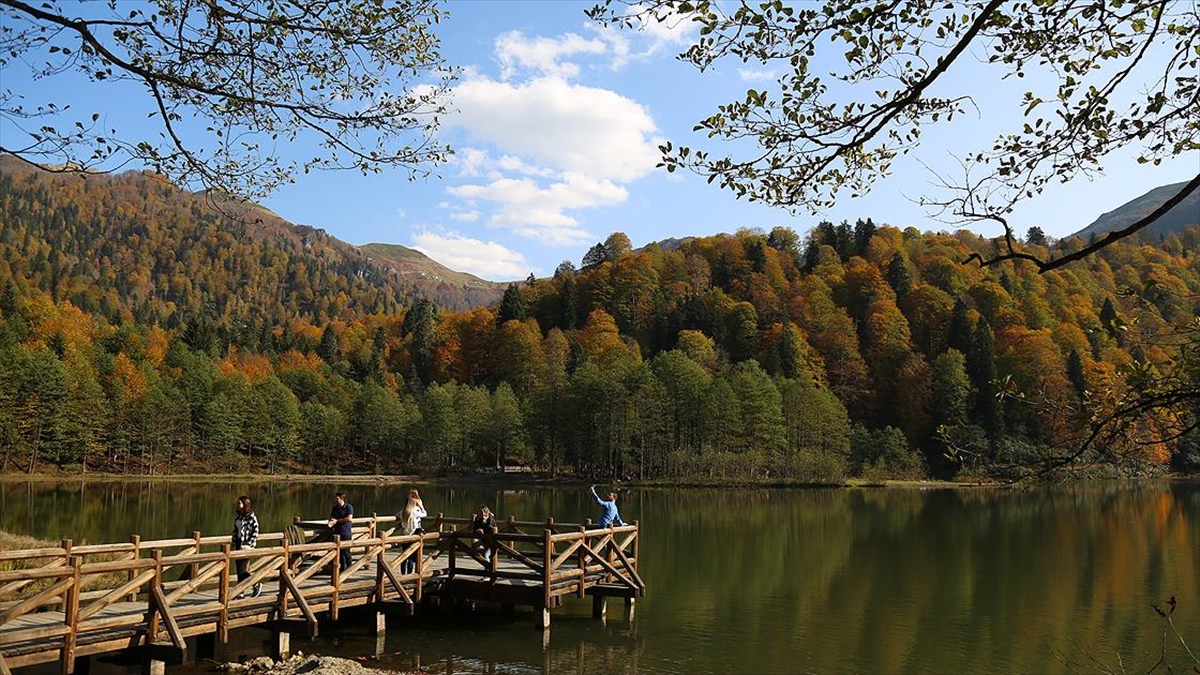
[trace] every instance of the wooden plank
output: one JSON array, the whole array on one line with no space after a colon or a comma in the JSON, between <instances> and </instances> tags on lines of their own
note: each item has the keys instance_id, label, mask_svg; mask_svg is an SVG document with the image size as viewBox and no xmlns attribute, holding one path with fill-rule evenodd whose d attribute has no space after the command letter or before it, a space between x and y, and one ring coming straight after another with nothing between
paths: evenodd
<instances>
[{"instance_id":1,"label":"wooden plank","mask_svg":"<svg viewBox=\"0 0 1200 675\"><path fill-rule=\"evenodd\" d=\"M88 563L84 563L82 567L82 573L86 576L109 574L115 572L127 571L135 572L140 569L151 569L155 567L155 561L151 558L141 558L134 560L122 560Z\"/></svg>"},{"instance_id":2,"label":"wooden plank","mask_svg":"<svg viewBox=\"0 0 1200 675\"><path fill-rule=\"evenodd\" d=\"M29 558L61 557L65 558L67 552L61 547L47 548L11 550L0 552L0 561L13 560L23 560Z\"/></svg>"},{"instance_id":3,"label":"wooden plank","mask_svg":"<svg viewBox=\"0 0 1200 675\"><path fill-rule=\"evenodd\" d=\"M19 630L7 630L0 632L0 646L9 645L30 641L52 639L64 636L71 631L69 627L56 622L55 625Z\"/></svg>"},{"instance_id":4,"label":"wooden plank","mask_svg":"<svg viewBox=\"0 0 1200 675\"><path fill-rule=\"evenodd\" d=\"M67 576L72 573L66 566L55 566L13 570L0 572L0 583L5 583L11 581L30 581L40 579Z\"/></svg>"},{"instance_id":5,"label":"wooden plank","mask_svg":"<svg viewBox=\"0 0 1200 675\"><path fill-rule=\"evenodd\" d=\"M168 603L160 584L151 585L151 596L153 600L154 609L162 619L172 643L179 651L186 651L186 643ZM154 641L156 636L150 635L150 642Z\"/></svg>"},{"instance_id":6,"label":"wooden plank","mask_svg":"<svg viewBox=\"0 0 1200 675\"><path fill-rule=\"evenodd\" d=\"M76 555L84 555L128 553L136 550L135 545L129 542L122 542L120 543L94 544L86 544L73 546L72 553Z\"/></svg>"}]
</instances>

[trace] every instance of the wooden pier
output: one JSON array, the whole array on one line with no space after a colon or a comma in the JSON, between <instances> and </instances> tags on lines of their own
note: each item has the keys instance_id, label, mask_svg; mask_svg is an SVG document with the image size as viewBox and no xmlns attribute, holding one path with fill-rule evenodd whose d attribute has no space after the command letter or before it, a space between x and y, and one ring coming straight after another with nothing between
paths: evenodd
<instances>
[{"instance_id":1,"label":"wooden pier","mask_svg":"<svg viewBox=\"0 0 1200 675\"><path fill-rule=\"evenodd\" d=\"M647 589L637 570L639 524L607 528L543 521L499 521L491 560L486 559L482 543L469 532L471 519L438 516L429 532L417 535L396 536L394 516L355 518L351 540L332 538L322 522L297 520L286 532L260 533L256 549L233 551L228 535L145 541L134 535L128 543L77 545L65 539L58 547L0 552L0 571L22 560L27 567L0 572L0 675L9 675L14 668L57 661L63 674L75 673L77 658L135 648L142 649L147 672L162 672L166 663L183 661L189 637L211 635L224 644L233 628L256 625L273 629L277 654L287 654L290 633L316 635L319 614L335 621L343 608L369 606L379 611L377 628L383 629L385 612L415 613L423 601L435 598L444 603L486 602L533 607L536 626L548 630L551 611L567 596L593 597L593 615L603 615L608 597L624 598L628 612ZM248 559L251 576L239 583L232 573L234 560ZM340 569L339 549L350 548L354 560L347 569ZM261 582L263 594L252 598L251 588ZM404 574L406 560L413 569Z\"/></svg>"}]
</instances>

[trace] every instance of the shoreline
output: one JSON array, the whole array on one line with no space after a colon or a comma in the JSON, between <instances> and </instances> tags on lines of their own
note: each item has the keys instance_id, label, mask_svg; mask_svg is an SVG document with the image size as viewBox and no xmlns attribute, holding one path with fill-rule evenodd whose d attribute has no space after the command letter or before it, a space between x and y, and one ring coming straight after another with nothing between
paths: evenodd
<instances>
[{"instance_id":1,"label":"shoreline","mask_svg":"<svg viewBox=\"0 0 1200 675\"><path fill-rule=\"evenodd\" d=\"M609 482L595 482L575 476L551 476L533 473L502 473L486 472L444 476L423 476L412 474L295 474L187 473L150 475L109 473L0 473L0 483L29 482L111 482L115 481L174 482L214 481L222 482L305 483L334 483L346 485L426 485L541 486L585 487L592 484L610 486L619 489L713 489L880 489L1009 489L1028 484L1020 481L1012 483L976 478L953 481L930 479L898 479L878 480L852 477L837 483L819 483L773 479L656 479ZM1162 476L1111 478L1079 478L1075 481L1089 482L1095 480L1148 481L1161 480L1199 480L1200 476L1167 474Z\"/></svg>"},{"instance_id":2,"label":"shoreline","mask_svg":"<svg viewBox=\"0 0 1200 675\"><path fill-rule=\"evenodd\" d=\"M194 473L139 475L104 473L69 474L65 473L0 473L0 482L102 482L125 481L158 482L192 482L196 481L286 483L335 483L345 485L484 485L526 486L530 485L575 487L592 485L591 481L573 476L552 477L529 473L515 474L481 473L450 476L424 476L405 474L216 474ZM839 483L815 483L802 481L730 479L700 480L696 479L674 480L662 479L621 481L616 483L600 482L595 484L613 486L619 490L632 488L647 489L865 489L1011 489L1017 485L976 479L959 481L931 480L875 480L852 478ZM1188 479L1184 476L1167 476L1154 479Z\"/></svg>"}]
</instances>

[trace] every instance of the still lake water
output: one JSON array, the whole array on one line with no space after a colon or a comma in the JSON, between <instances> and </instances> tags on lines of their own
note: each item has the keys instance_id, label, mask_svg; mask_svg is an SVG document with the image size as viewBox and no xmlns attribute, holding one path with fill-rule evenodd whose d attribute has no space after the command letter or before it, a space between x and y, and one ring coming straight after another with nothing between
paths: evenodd
<instances>
[{"instance_id":1,"label":"still lake water","mask_svg":"<svg viewBox=\"0 0 1200 675\"><path fill-rule=\"evenodd\" d=\"M619 601L610 601L608 621L590 619L591 600L568 599L554 612L547 645L526 609L509 615L483 605L469 615L444 614L391 621L381 651L365 625L349 621L327 628L311 643L293 640L293 650L349 656L381 654L377 667L468 673L1047 673L1150 670L1161 654L1163 626L1150 604L1179 599L1173 622L1195 654L1200 657L1200 482L1085 483L1023 490L960 489L629 489L620 500L622 515L642 523L640 570L649 588L629 623ZM144 481L52 483L0 481L0 529L55 540L68 536L78 542L126 541L134 531L149 539L225 533L230 527L234 498L243 493L253 497L263 530L278 531L295 516L326 517L332 490L345 489L359 516L398 511L409 485ZM485 502L504 518L579 522L598 513L583 487L421 484L429 512L463 516ZM1190 672L1193 662L1172 633L1167 658L1176 672ZM262 631L248 630L260 644Z\"/></svg>"}]
</instances>

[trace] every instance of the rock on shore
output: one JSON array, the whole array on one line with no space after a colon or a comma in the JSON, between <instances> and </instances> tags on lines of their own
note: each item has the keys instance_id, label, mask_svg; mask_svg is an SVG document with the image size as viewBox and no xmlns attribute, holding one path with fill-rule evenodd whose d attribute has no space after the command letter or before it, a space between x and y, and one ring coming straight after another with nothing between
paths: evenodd
<instances>
[{"instance_id":1,"label":"rock on shore","mask_svg":"<svg viewBox=\"0 0 1200 675\"><path fill-rule=\"evenodd\" d=\"M368 668L353 660L326 656L298 654L287 659L278 661L266 656L256 658L247 662L225 664L222 669L229 675L372 675L388 673L397 673L402 671L387 670Z\"/></svg>"}]
</instances>

